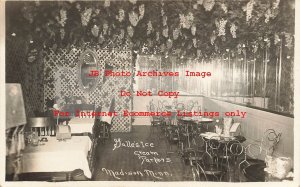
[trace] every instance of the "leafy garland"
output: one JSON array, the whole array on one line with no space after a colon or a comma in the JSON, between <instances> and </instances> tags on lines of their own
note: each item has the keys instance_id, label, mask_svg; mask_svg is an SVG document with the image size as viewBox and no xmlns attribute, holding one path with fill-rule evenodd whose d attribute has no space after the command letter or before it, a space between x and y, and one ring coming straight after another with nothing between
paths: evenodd
<instances>
[{"instance_id":1,"label":"leafy garland","mask_svg":"<svg viewBox=\"0 0 300 187\"><path fill-rule=\"evenodd\" d=\"M7 29L8 34L13 33L25 37L38 48L48 49L67 48L74 45L79 46L89 43L101 47L116 47L129 41L129 47L138 53L151 54L186 56L194 58L205 58L225 53L228 49L233 52L238 53L242 50L242 46L246 45L248 51L255 53L259 49L279 45L279 40L284 40L284 45L289 49L293 49L294 21L294 0L272 0L268 1L262 0L208 0L186 1L144 1L138 0L119 1L105 0L103 1L68 1L62 2L58 1L12 2L7 2L8 7L14 7L15 11L7 11L9 24Z\"/></svg>"}]
</instances>

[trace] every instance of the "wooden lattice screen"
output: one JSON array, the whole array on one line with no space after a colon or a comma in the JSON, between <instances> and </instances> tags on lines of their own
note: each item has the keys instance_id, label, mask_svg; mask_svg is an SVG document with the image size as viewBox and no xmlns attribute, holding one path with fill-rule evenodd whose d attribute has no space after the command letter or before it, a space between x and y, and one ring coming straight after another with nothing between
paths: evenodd
<instances>
[{"instance_id":1,"label":"wooden lattice screen","mask_svg":"<svg viewBox=\"0 0 300 187\"><path fill-rule=\"evenodd\" d=\"M63 49L58 52L50 51L44 58L44 62L45 66L44 71L44 105L46 109L46 103L50 100L56 99L62 105L66 103L66 98L74 97L80 97L85 99L88 104L95 104L96 107L109 105L112 98L115 97L115 110L119 115L113 118L111 131L115 132L129 132L131 128L131 117L123 117L122 114L123 110L132 111L132 97L121 97L120 92L122 89L129 90L132 84L132 77L105 77L106 81L100 80L99 81L95 90L89 93L86 93L80 88L78 80L78 69L79 57L83 50L74 47L72 50ZM98 56L100 69L102 72L105 68L105 64L113 67L113 71L133 71L132 62L132 54L130 50L119 50L97 49L95 51Z\"/></svg>"}]
</instances>

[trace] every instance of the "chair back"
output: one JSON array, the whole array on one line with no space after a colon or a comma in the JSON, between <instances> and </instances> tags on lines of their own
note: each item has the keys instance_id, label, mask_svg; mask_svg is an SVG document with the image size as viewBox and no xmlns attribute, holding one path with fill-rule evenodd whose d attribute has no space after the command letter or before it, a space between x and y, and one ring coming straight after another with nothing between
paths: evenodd
<instances>
[{"instance_id":1,"label":"chair back","mask_svg":"<svg viewBox=\"0 0 300 187\"><path fill-rule=\"evenodd\" d=\"M168 101L164 100L165 101L162 101L163 108L165 109L169 109L170 108L167 108L171 106Z\"/></svg>"},{"instance_id":2,"label":"chair back","mask_svg":"<svg viewBox=\"0 0 300 187\"><path fill-rule=\"evenodd\" d=\"M232 125L233 121L233 118L229 118L225 117L224 120L224 135L228 137L230 136L230 129Z\"/></svg>"},{"instance_id":3,"label":"chair back","mask_svg":"<svg viewBox=\"0 0 300 187\"><path fill-rule=\"evenodd\" d=\"M27 127L28 127L30 132L34 132L39 136L55 136L56 134L56 128L55 123L51 117L33 117L28 119Z\"/></svg>"},{"instance_id":4,"label":"chair back","mask_svg":"<svg viewBox=\"0 0 300 187\"><path fill-rule=\"evenodd\" d=\"M283 133L278 133L273 129L267 129L264 133L262 137L260 147L261 145L262 149L266 152L266 155L272 155L276 148L281 138L281 134Z\"/></svg>"},{"instance_id":5,"label":"chair back","mask_svg":"<svg viewBox=\"0 0 300 187\"><path fill-rule=\"evenodd\" d=\"M158 111L158 107L152 102L150 102L149 105L149 111L153 112L157 112Z\"/></svg>"},{"instance_id":6,"label":"chair back","mask_svg":"<svg viewBox=\"0 0 300 187\"><path fill-rule=\"evenodd\" d=\"M188 102L186 106L186 110L188 111L192 111L192 109L193 109L195 104L193 100L192 100L188 101Z\"/></svg>"},{"instance_id":7,"label":"chair back","mask_svg":"<svg viewBox=\"0 0 300 187\"><path fill-rule=\"evenodd\" d=\"M176 110L182 111L185 110L185 105L182 103L177 103L176 106Z\"/></svg>"},{"instance_id":8,"label":"chair back","mask_svg":"<svg viewBox=\"0 0 300 187\"><path fill-rule=\"evenodd\" d=\"M226 167L222 165L222 161L221 161L220 157L224 157L224 152L219 150L222 150L223 143L219 140L219 136L215 136L217 137L212 137L209 139L202 137L204 141L206 146L205 151L202 157L202 164L197 164L197 170L200 174L200 179L202 175L203 177L204 175L204 180L209 181L213 180L221 181L227 171Z\"/></svg>"},{"instance_id":9,"label":"chair back","mask_svg":"<svg viewBox=\"0 0 300 187\"><path fill-rule=\"evenodd\" d=\"M228 142L226 146L226 147L229 151L230 154L236 157L237 156L243 155L241 154L244 152L244 148L240 142L236 140L232 140Z\"/></svg>"},{"instance_id":10,"label":"chair back","mask_svg":"<svg viewBox=\"0 0 300 187\"><path fill-rule=\"evenodd\" d=\"M110 124L106 123L108 122L102 121L101 120L101 119L96 118L94 124L92 131L93 135L93 139L105 139L110 138Z\"/></svg>"}]
</instances>

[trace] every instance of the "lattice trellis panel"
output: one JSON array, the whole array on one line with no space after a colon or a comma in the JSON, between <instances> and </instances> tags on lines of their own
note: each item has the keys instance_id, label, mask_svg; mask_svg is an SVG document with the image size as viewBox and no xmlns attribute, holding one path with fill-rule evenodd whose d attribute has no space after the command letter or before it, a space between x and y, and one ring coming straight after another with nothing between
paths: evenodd
<instances>
[{"instance_id":1,"label":"lattice trellis panel","mask_svg":"<svg viewBox=\"0 0 300 187\"><path fill-rule=\"evenodd\" d=\"M28 50L26 43L22 38L7 38L6 57L6 83L21 83L24 100L25 105L25 109L27 117L35 116L35 112L41 112L43 109L43 89L42 91L43 85L43 69L44 65L41 59L39 58L33 62L29 62L26 54Z\"/></svg>"},{"instance_id":2,"label":"lattice trellis panel","mask_svg":"<svg viewBox=\"0 0 300 187\"><path fill-rule=\"evenodd\" d=\"M65 49L58 53L51 51L46 55L44 72L45 76L44 95L44 100L46 104L48 100L57 99L55 100L61 105L66 104L66 98L77 97L84 99L87 103L96 105L96 107L101 106L108 107L113 97L115 98L115 110L119 115L114 118L112 122L112 126L111 130L114 132L130 132L131 118L122 116L123 110L127 110L131 111L132 107L132 98L120 96L120 90L129 90L131 87L132 81L131 77L113 77L111 76L105 77L105 82L99 78L97 86L95 90L89 93L86 93L80 88L78 78L78 70L79 56L83 51L80 49L74 49L69 52ZM132 56L131 51L112 51L99 49L95 51L98 55L100 71L100 77L103 75L105 66L107 64L113 67L113 71L132 71Z\"/></svg>"}]
</instances>

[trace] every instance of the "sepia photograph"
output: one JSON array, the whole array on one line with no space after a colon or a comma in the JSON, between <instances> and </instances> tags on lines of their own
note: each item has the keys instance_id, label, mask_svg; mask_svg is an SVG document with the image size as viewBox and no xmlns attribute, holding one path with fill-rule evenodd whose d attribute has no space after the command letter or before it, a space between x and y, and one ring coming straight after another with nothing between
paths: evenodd
<instances>
[{"instance_id":1,"label":"sepia photograph","mask_svg":"<svg viewBox=\"0 0 300 187\"><path fill-rule=\"evenodd\" d=\"M295 140L294 117L295 73L295 0L155 0L37 1L7 1L3 3L5 7L5 85L4 89L5 111L5 149L2 156L5 161L5 182L38 181L53 184L61 183L99 181L134 181L153 182L216 182L237 183L266 182L293 182L297 178L299 161L295 157Z\"/></svg>"}]
</instances>

